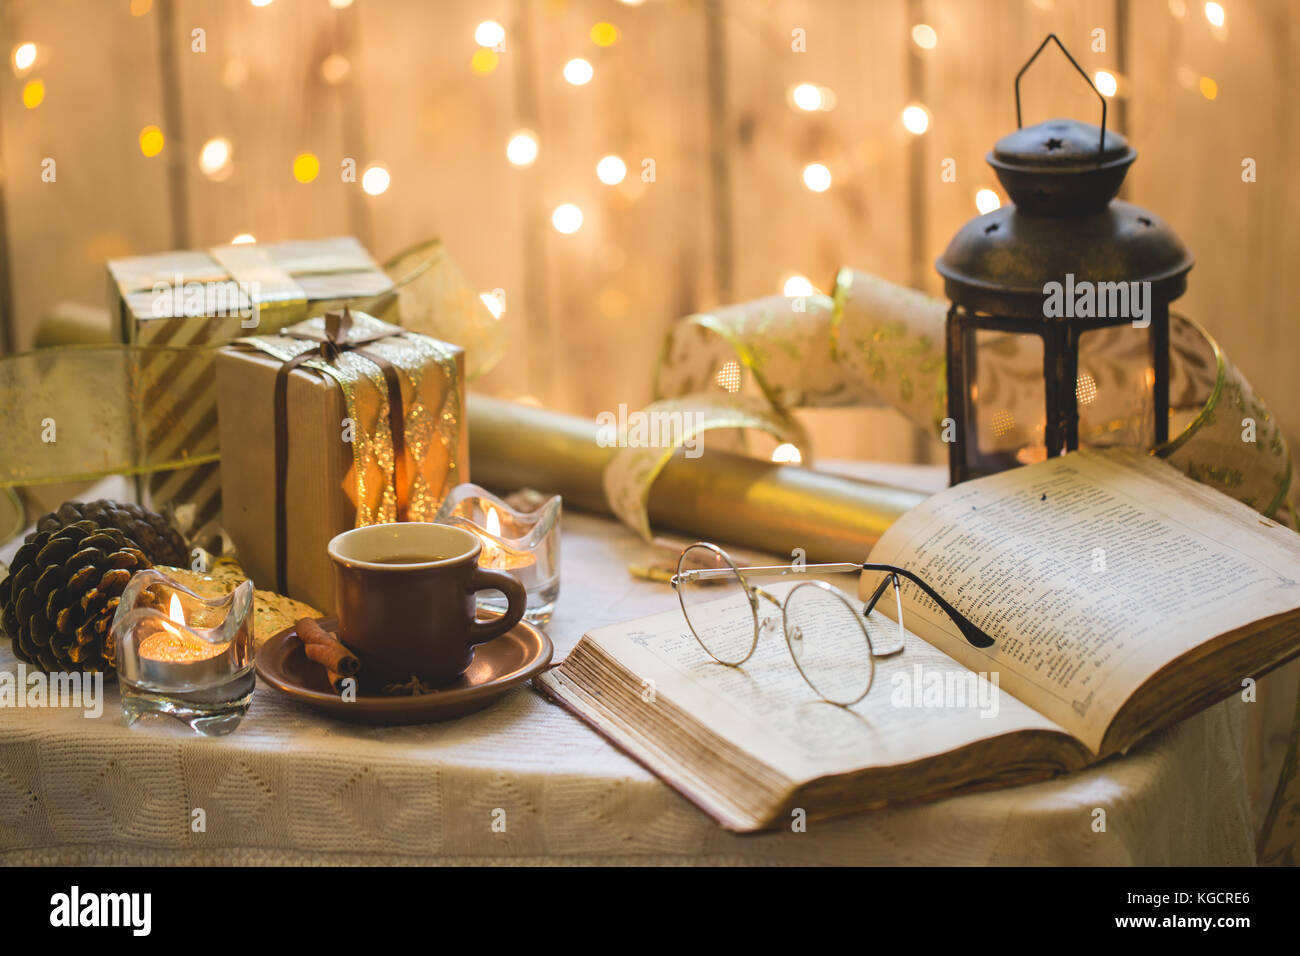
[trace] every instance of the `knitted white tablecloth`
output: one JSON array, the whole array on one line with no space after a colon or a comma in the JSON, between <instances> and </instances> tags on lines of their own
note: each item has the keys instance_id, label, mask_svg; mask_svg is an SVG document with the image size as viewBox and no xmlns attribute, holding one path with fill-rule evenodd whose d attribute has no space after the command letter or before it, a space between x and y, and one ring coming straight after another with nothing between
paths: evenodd
<instances>
[{"instance_id":1,"label":"knitted white tablecloth","mask_svg":"<svg viewBox=\"0 0 1300 956\"><path fill-rule=\"evenodd\" d=\"M128 729L122 722L116 689L110 685L103 717L89 720L73 709L0 709L0 863L122 864L147 863L723 863L1175 863L1252 864L1256 832L1276 779L1300 675L1295 665L1260 681L1258 704L1231 699L1145 742L1131 754L1054 781L809 825L806 833L731 835L572 716L522 687L489 709L452 723L374 729L325 719L267 686L258 686L251 713L233 735L218 739L196 738L178 723L154 722ZM623 565L644 552L631 534L603 518L565 514L562 593L550 631L559 661L587 629L672 608L668 587L630 578ZM17 666L6 644L0 648L0 672ZM1106 809L1106 832L1094 831L1094 808ZM190 826L197 807L207 816L204 832Z\"/></svg>"}]
</instances>

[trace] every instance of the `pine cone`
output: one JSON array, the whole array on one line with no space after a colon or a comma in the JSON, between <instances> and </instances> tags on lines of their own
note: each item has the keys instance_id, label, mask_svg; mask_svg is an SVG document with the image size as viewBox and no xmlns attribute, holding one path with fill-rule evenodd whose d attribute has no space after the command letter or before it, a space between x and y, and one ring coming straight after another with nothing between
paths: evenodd
<instances>
[{"instance_id":1,"label":"pine cone","mask_svg":"<svg viewBox=\"0 0 1300 956\"><path fill-rule=\"evenodd\" d=\"M154 564L181 567L189 566L187 545L183 537L166 517L135 504L101 499L89 502L68 501L61 505L58 510L43 517L36 523L36 532L55 531L67 525L88 520L100 527L115 528L127 535Z\"/></svg>"},{"instance_id":2,"label":"pine cone","mask_svg":"<svg viewBox=\"0 0 1300 956\"><path fill-rule=\"evenodd\" d=\"M11 640L14 653L19 659L49 671L112 671L116 664L116 649L110 628L123 590L134 572L152 565L136 544L118 529L97 527L93 521L79 521L53 531L39 531L31 535L15 556L9 574L0 584L0 628Z\"/></svg>"}]
</instances>

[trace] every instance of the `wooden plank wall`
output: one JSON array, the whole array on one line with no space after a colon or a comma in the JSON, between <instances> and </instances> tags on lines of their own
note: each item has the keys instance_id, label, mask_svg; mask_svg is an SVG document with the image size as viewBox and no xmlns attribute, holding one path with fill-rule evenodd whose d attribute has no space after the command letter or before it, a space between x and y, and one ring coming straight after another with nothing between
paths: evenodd
<instances>
[{"instance_id":1,"label":"wooden plank wall","mask_svg":"<svg viewBox=\"0 0 1300 956\"><path fill-rule=\"evenodd\" d=\"M1195 0L655 0L633 6L608 0L356 0L339 10L327 0L276 0L261 8L244 0L7 0L0 18L0 144L11 347L29 347L41 317L67 302L104 305L107 257L227 241L241 231L268 240L354 232L381 258L425 237L440 235L482 290L505 289L513 348L483 388L586 414L648 400L652 365L663 331L680 314L774 292L795 272L825 289L842 263L939 292L932 262L961 223L974 214L974 190L997 185L983 154L1014 125L1013 73L1047 32L1056 31L1084 66L1121 75L1111 117L1140 150L1127 195L1168 218L1199 258L1183 308L1211 327L1283 419L1293 440L1300 438L1300 377L1290 371L1299 337L1290 318L1289 264L1297 256L1297 111L1292 94L1300 36L1286 0L1224 0L1225 28L1213 28ZM822 454L904 460L941 454L889 410L870 409L809 414ZM1095 100L1054 52L1025 79L1026 122L1063 114L1095 121ZM489 18L506 25L507 37L494 69L472 71L475 25ZM346 159L386 166L392 185L374 198L339 177ZM201 144L219 135L234 145L230 175L214 182L196 166ZM832 89L835 109L806 113L791 108L788 91L802 81ZM511 167L503 151L512 132L535 131L542 151L531 168ZM564 201L583 208L583 229L567 237L550 228L550 210ZM619 187L598 183L594 164L608 152L624 157L630 173ZM905 132L899 114L910 100L925 104L933 120L923 137ZM800 172L809 161L828 165L834 185L819 195L803 187ZM321 174L306 185L291 178L292 157L305 150L320 157ZM563 64L577 55L593 63L595 79L579 88L562 80ZM167 144L158 158L143 157L137 135L150 123L162 126ZM37 63L19 76L10 54L26 41L38 43ZM598 20L618 26L618 43L597 47L588 32ZM934 50L914 45L910 28L923 21L938 32ZM43 103L26 109L22 87L35 77L46 85ZM1258 182L1240 181L1244 157L1257 160ZM939 179L944 158L957 161L957 183ZM41 182L42 159L57 162L57 182ZM643 159L654 159L655 182L640 181ZM1091 49L1097 28L1106 30L1106 50ZM203 30L205 52L191 50L195 29ZM1201 77L1215 80L1214 100L1204 94Z\"/></svg>"}]
</instances>

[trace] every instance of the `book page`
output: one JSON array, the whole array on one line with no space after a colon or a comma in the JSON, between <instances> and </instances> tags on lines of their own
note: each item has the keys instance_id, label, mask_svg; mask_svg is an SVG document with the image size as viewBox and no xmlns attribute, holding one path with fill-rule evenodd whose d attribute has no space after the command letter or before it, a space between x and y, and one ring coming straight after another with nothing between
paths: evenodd
<instances>
[{"instance_id":1,"label":"book page","mask_svg":"<svg viewBox=\"0 0 1300 956\"><path fill-rule=\"evenodd\" d=\"M1038 730L1064 734L1059 727L912 634L904 634L905 650L888 658L877 658L873 686L862 701L847 708L824 702L803 679L790 654L780 628L762 633L752 657L738 668L717 663L705 653L690 630L679 607L629 624L596 629L585 636L643 681L641 698L651 707L660 694L688 712L711 732L756 756L797 784L828 774L870 767L903 764L957 748L972 742L1020 730ZM863 658L851 642L863 640L852 616L846 621L827 621L816 631L835 646L825 652L841 654L845 666L856 666ZM780 599L799 582L787 582L769 586L765 580L760 585ZM762 601L762 614L781 612ZM897 628L882 617L877 624ZM856 611L862 606L846 594ZM849 587L854 578L841 576Z\"/></svg>"},{"instance_id":2,"label":"book page","mask_svg":"<svg viewBox=\"0 0 1300 956\"><path fill-rule=\"evenodd\" d=\"M1098 753L1109 722L1135 689L1165 664L1215 636L1300 605L1300 536L1151 456L1129 451L1081 451L958 485L928 499L896 522L873 548L872 561L900 565L916 573L996 641L988 650L971 647L944 613L913 586L905 586L905 620L909 628L972 669L1000 673L1002 687L1071 732Z\"/></svg>"}]
</instances>

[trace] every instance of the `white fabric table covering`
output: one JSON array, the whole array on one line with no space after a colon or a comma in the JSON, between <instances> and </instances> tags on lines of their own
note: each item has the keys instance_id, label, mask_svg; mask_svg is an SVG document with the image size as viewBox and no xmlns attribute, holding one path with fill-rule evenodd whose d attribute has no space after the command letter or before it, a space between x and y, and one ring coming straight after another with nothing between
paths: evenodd
<instances>
[{"instance_id":1,"label":"white fabric table covering","mask_svg":"<svg viewBox=\"0 0 1300 956\"><path fill-rule=\"evenodd\" d=\"M1233 698L1150 739L1125 756L1050 782L809 824L807 832L731 835L571 715L528 688L519 688L487 710L451 723L386 729L330 721L262 684L249 715L234 735L201 739L179 724L157 720L129 729L123 723L115 685L109 685L103 717L86 720L79 710L0 709L0 864L588 863L1067 864L1253 864L1256 833L1274 786L1295 702L1300 669L1293 665L1260 681L1254 705ZM563 520L563 579L558 611L548 630L561 660L586 630L674 607L669 587L631 578L624 565L646 554L636 537L610 520L568 513ZM0 646L0 672L17 667L7 645ZM190 828L195 807L206 812L206 833ZM1106 809L1106 832L1094 832L1094 810ZM505 832L492 829L497 809L505 811Z\"/></svg>"}]
</instances>

